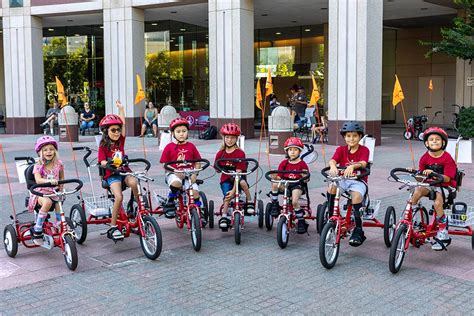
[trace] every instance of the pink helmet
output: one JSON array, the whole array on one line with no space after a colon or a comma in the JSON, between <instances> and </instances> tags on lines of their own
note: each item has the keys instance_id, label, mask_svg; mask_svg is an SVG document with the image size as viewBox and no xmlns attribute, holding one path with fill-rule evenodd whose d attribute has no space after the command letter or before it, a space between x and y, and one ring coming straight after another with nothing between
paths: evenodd
<instances>
[{"instance_id":1,"label":"pink helmet","mask_svg":"<svg viewBox=\"0 0 474 316\"><path fill-rule=\"evenodd\" d=\"M241 132L240 128L237 124L233 123L227 123L222 126L220 130L220 134L223 136L227 135L236 136L240 136Z\"/></svg>"},{"instance_id":2,"label":"pink helmet","mask_svg":"<svg viewBox=\"0 0 474 316\"><path fill-rule=\"evenodd\" d=\"M99 127L104 128L113 125L123 125L123 121L122 121L121 117L115 114L109 114L104 117L101 120L99 124Z\"/></svg>"},{"instance_id":3,"label":"pink helmet","mask_svg":"<svg viewBox=\"0 0 474 316\"><path fill-rule=\"evenodd\" d=\"M304 145L301 139L297 137L291 137L287 139L284 144L284 150L286 151L290 148L295 147L293 148L297 148L301 151L303 151L304 147Z\"/></svg>"},{"instance_id":4,"label":"pink helmet","mask_svg":"<svg viewBox=\"0 0 474 316\"><path fill-rule=\"evenodd\" d=\"M35 149L36 153L39 153L44 146L47 145L53 145L57 151L58 147L58 144L56 140L53 137L49 136L43 136L39 138L38 138L37 142L36 140Z\"/></svg>"},{"instance_id":5,"label":"pink helmet","mask_svg":"<svg viewBox=\"0 0 474 316\"><path fill-rule=\"evenodd\" d=\"M171 131L172 133L176 127L181 126L186 126L189 130L189 122L184 118L179 117L174 119L173 119L170 123L169 127Z\"/></svg>"}]
</instances>

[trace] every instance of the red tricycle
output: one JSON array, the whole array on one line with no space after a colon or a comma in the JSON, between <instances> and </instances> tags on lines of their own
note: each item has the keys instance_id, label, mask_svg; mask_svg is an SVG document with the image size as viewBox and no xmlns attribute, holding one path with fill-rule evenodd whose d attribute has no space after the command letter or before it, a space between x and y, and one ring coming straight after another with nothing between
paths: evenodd
<instances>
[{"instance_id":1,"label":"red tricycle","mask_svg":"<svg viewBox=\"0 0 474 316\"><path fill-rule=\"evenodd\" d=\"M4 230L4 244L7 255L12 258L16 256L18 249L18 244L21 243L27 248L35 248L40 246L47 249L51 249L54 247L59 247L64 256L65 262L67 266L70 270L76 270L78 263L78 258L75 240L75 234L72 228L72 224L70 220L64 216L62 202L55 202L49 211L53 211L56 203L59 205L61 219L59 227L55 227L49 220L49 214L43 225L43 239L40 244L36 244L32 240L31 228L35 225L35 221L25 222L20 222L17 216L28 212L28 209L19 214L14 213L10 216L12 220L12 224L7 225ZM83 184L81 180L77 179L62 180L58 181L58 185L65 185L73 183L78 184L73 190L67 191L64 188L61 192L54 189L54 194L46 194L36 191L37 188L56 187L50 183L36 184L33 172L35 161L33 157L16 157L15 160L20 161L25 161L29 165L25 171L25 176L27 183L27 188L31 193L41 197L56 197L62 199L66 196L75 193L80 190ZM34 211L36 219L40 208L37 204Z\"/></svg>"},{"instance_id":2,"label":"red tricycle","mask_svg":"<svg viewBox=\"0 0 474 316\"><path fill-rule=\"evenodd\" d=\"M271 170L265 173L266 179L273 183L283 186L283 203L280 207L280 211L277 217L277 241L279 246L283 249L287 247L290 232L296 228L297 222L299 220L315 220L316 218L312 213L306 181L310 179L310 172L308 171ZM301 219L297 218L293 206L291 194L289 186L293 184L301 184L305 187L306 195L306 199L300 198L301 203L300 206L304 214ZM282 176L286 174L301 175L301 178L295 179L287 179ZM266 212L267 214L271 212L272 202L268 203ZM271 222L270 228L273 224L273 216L268 216ZM280 176L282 178L276 178L276 176Z\"/></svg>"},{"instance_id":3,"label":"red tricycle","mask_svg":"<svg viewBox=\"0 0 474 316\"><path fill-rule=\"evenodd\" d=\"M340 247L340 241L349 235L351 231L355 228L354 218L352 214L352 204L350 192L344 191L338 183L343 180L360 180L370 174L370 168L357 169L361 173L350 177L346 177L342 175L346 167L338 167L339 175L333 176L328 174L330 167L326 167L320 171L324 178L336 187L336 192L332 217L328 217L328 213L318 213L318 221L322 220L324 224L321 234L319 248L319 255L321 264L328 269L333 268L337 261ZM372 208L367 186L367 192L363 199L363 206L360 210L363 221L363 227L374 227L383 228L385 246L390 247L395 231L396 218L394 209L387 209L383 225L375 216L380 206L380 201L377 201L377 206L375 211L373 207ZM346 215L342 214L340 206L340 201L341 197L346 198L347 203L343 206L343 210L346 210ZM327 223L324 219L327 218Z\"/></svg>"},{"instance_id":4,"label":"red tricycle","mask_svg":"<svg viewBox=\"0 0 474 316\"><path fill-rule=\"evenodd\" d=\"M205 159L199 159L197 160L181 160L171 161L164 164L164 169L169 172L184 174L183 185L176 201L176 213L174 217L178 228L182 230L185 224L191 233L191 237L193 248L196 252L201 249L202 238L202 234L201 230L204 225L201 218L201 206L196 204L194 201L193 184L191 180L191 176L205 170L211 163ZM166 200L163 196L156 196L160 203L157 208L152 211L152 214L165 215L163 205ZM200 198L202 199L203 209L207 207L205 195L201 191ZM196 184L202 184L203 180L196 179ZM205 163L197 168L196 169L196 164Z\"/></svg>"},{"instance_id":5,"label":"red tricycle","mask_svg":"<svg viewBox=\"0 0 474 316\"><path fill-rule=\"evenodd\" d=\"M401 267L410 243L417 248L433 239L432 244L438 243L442 250L446 250L452 239L448 239L446 243L436 238L439 228L435 215L429 221L429 213L433 213L434 209L433 206L429 212L419 203L413 207L412 201L412 197L417 187L424 187L428 189L432 192L435 192L436 186L440 184L444 181L444 176L433 172L426 176L415 170L400 168L395 168L390 173L391 177L397 182L404 183L399 189L409 188L410 193L409 198L406 204L405 210L399 222L396 227L396 232L390 249L389 262L389 268L392 273L397 273ZM454 235L471 236L472 249L474 250L474 236L472 228L470 226L474 224L474 211L468 209L467 204L460 202L454 202L456 195L456 190L451 190L445 200L444 207L448 220L448 233ZM459 177L463 177L459 169L456 176L459 184Z\"/></svg>"},{"instance_id":6,"label":"red tricycle","mask_svg":"<svg viewBox=\"0 0 474 316\"><path fill-rule=\"evenodd\" d=\"M122 232L125 238L129 237L133 233L139 234L141 247L146 257L152 260L158 258L161 253L162 247L162 239L161 230L155 218L153 218L147 204L148 199L143 196L141 182L153 181L153 179L147 176L146 172L150 169L151 165L149 161L145 159L129 159L125 157L124 161L122 165L131 165L135 163L145 164L145 171L123 172L118 169L111 167L111 162L107 163L106 167L98 167L102 169L109 169L115 174L122 176L131 176L137 179L138 185L138 196L139 200L134 207L129 205L128 209L120 208L116 224L118 229ZM80 245L86 240L87 234L87 225L97 225L101 224L110 225L111 221L111 214L114 198L106 181L102 180L102 188L106 190L106 194L97 197L94 192L90 170L91 165L87 159L91 153L91 149L87 147L75 147L74 150L84 150L86 153L83 159L87 167L93 195L82 199L80 203L73 205L70 212L70 217L77 235L77 241Z\"/></svg>"},{"instance_id":7,"label":"red tricycle","mask_svg":"<svg viewBox=\"0 0 474 316\"><path fill-rule=\"evenodd\" d=\"M223 232L234 227L235 244L239 245L241 241L241 233L244 227L244 221L245 215L258 215L258 226L262 229L264 216L263 211L263 200L258 199L258 195L256 192L253 204L247 205L244 197L241 201L242 191L240 187L240 183L242 176L246 176L256 171L259 167L258 161L251 158L223 158L216 161L214 166L217 171L234 178L234 188L236 188L233 201L229 203L228 211L231 215L230 223L224 228L222 228ZM209 227L213 229L214 223L214 215L219 216L223 216L224 204L221 205L218 212L214 213L214 201L210 200L209 203ZM233 165L240 163L251 164L254 166L248 166L250 170L245 172L238 172L226 167L226 162L230 163ZM257 214L255 214L255 210L257 210Z\"/></svg>"}]
</instances>

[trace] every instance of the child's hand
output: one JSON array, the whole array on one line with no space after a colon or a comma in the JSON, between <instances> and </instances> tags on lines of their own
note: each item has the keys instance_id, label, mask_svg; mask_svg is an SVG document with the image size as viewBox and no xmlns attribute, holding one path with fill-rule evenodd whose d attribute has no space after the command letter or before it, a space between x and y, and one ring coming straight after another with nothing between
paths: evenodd
<instances>
[{"instance_id":1,"label":"child's hand","mask_svg":"<svg viewBox=\"0 0 474 316\"><path fill-rule=\"evenodd\" d=\"M49 181L51 183L49 184L56 185L58 184L58 181L54 179L53 179Z\"/></svg>"},{"instance_id":2,"label":"child's hand","mask_svg":"<svg viewBox=\"0 0 474 316\"><path fill-rule=\"evenodd\" d=\"M348 165L344 171L344 177L350 177L354 176L354 165L349 165L349 167Z\"/></svg>"},{"instance_id":3,"label":"child's hand","mask_svg":"<svg viewBox=\"0 0 474 316\"><path fill-rule=\"evenodd\" d=\"M331 167L329 171L329 175L333 176L334 177L338 175L338 169L335 167Z\"/></svg>"},{"instance_id":4,"label":"child's hand","mask_svg":"<svg viewBox=\"0 0 474 316\"><path fill-rule=\"evenodd\" d=\"M115 104L119 110L122 109L124 109L124 107L120 101L120 100L117 99L115 103Z\"/></svg>"},{"instance_id":5,"label":"child's hand","mask_svg":"<svg viewBox=\"0 0 474 316\"><path fill-rule=\"evenodd\" d=\"M426 175L427 176L431 174L432 172L433 174L433 170L427 169L423 171L423 175Z\"/></svg>"}]
</instances>

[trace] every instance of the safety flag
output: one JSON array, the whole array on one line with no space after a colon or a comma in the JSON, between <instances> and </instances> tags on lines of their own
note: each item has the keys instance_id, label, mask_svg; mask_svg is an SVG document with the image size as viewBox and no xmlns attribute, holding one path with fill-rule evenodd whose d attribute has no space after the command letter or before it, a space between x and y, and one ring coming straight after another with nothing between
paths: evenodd
<instances>
[{"instance_id":1,"label":"safety flag","mask_svg":"<svg viewBox=\"0 0 474 316\"><path fill-rule=\"evenodd\" d=\"M393 107L395 108L397 105L399 103L404 100L404 95L399 81L397 75L395 75L396 80L394 86L392 102Z\"/></svg>"},{"instance_id":2,"label":"safety flag","mask_svg":"<svg viewBox=\"0 0 474 316\"><path fill-rule=\"evenodd\" d=\"M314 75L312 75L312 81L313 87L311 96L310 101L308 107L312 107L315 106L320 98L320 94L315 80Z\"/></svg>"},{"instance_id":3,"label":"safety flag","mask_svg":"<svg viewBox=\"0 0 474 316\"><path fill-rule=\"evenodd\" d=\"M273 94L273 86L271 72L270 66L268 69L267 78L265 86L266 90L265 97L266 97Z\"/></svg>"},{"instance_id":4,"label":"safety flag","mask_svg":"<svg viewBox=\"0 0 474 316\"><path fill-rule=\"evenodd\" d=\"M67 98L64 91L64 87L60 80L59 80L57 76L55 76L56 83L57 89L58 101L61 106L62 107L68 103L67 100Z\"/></svg>"},{"instance_id":5,"label":"safety flag","mask_svg":"<svg viewBox=\"0 0 474 316\"><path fill-rule=\"evenodd\" d=\"M137 93L136 95L134 104L136 105L137 104L143 100L145 99L145 93L143 89L140 76L137 73L136 77L137 83Z\"/></svg>"},{"instance_id":6,"label":"safety flag","mask_svg":"<svg viewBox=\"0 0 474 316\"><path fill-rule=\"evenodd\" d=\"M261 111L262 109L262 99L263 101L262 95L260 83L260 77L257 82L256 93L256 105Z\"/></svg>"},{"instance_id":7,"label":"safety flag","mask_svg":"<svg viewBox=\"0 0 474 316\"><path fill-rule=\"evenodd\" d=\"M429 87L428 87L431 92L433 91L433 83L431 78L429 82Z\"/></svg>"}]
</instances>

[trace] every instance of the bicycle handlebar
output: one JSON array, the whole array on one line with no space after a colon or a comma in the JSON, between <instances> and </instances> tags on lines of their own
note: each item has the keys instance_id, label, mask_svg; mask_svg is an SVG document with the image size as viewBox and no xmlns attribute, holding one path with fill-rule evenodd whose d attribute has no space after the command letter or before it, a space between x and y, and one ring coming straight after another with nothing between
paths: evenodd
<instances>
[{"instance_id":1,"label":"bicycle handlebar","mask_svg":"<svg viewBox=\"0 0 474 316\"><path fill-rule=\"evenodd\" d=\"M35 158L28 156L23 156L19 157L15 157L14 160L17 161L27 161L28 164L34 164L35 162Z\"/></svg>"},{"instance_id":2,"label":"bicycle handlebar","mask_svg":"<svg viewBox=\"0 0 474 316\"><path fill-rule=\"evenodd\" d=\"M46 196L46 197L59 196L73 194L77 192L82 188L83 184L82 180L76 179L71 179L67 180L60 180L57 185L54 185L50 183L36 184L32 185L32 187L28 190L33 194L41 197ZM35 191L36 188L52 187L56 187L59 185L68 184L70 183L76 183L78 184L76 188L74 190L70 191L56 192L53 194L46 194L39 192Z\"/></svg>"},{"instance_id":3,"label":"bicycle handlebar","mask_svg":"<svg viewBox=\"0 0 474 316\"><path fill-rule=\"evenodd\" d=\"M438 185L444 182L444 176L440 174L436 173L433 172L428 175L422 175L419 171L405 168L395 168L390 171L391 178L392 177L395 181L399 182L412 186L433 186ZM400 179L395 173L400 172L409 174L413 176L417 175L422 176L424 176L431 179L434 179L434 181L429 183L409 181Z\"/></svg>"},{"instance_id":4,"label":"bicycle handlebar","mask_svg":"<svg viewBox=\"0 0 474 316\"><path fill-rule=\"evenodd\" d=\"M195 160L177 160L164 163L164 169L171 172L190 173L197 173L204 170L208 167L209 167L210 163L207 159L199 159ZM199 163L201 162L205 163L203 164L205 165L198 169L192 168L182 169L184 170L174 168L169 165L176 164L192 164Z\"/></svg>"},{"instance_id":5,"label":"bicycle handlebar","mask_svg":"<svg viewBox=\"0 0 474 316\"><path fill-rule=\"evenodd\" d=\"M87 168L91 167L90 166L90 164L87 159L91 155L92 151L91 148L90 148L86 146L80 146L78 147L73 147L73 151L86 151L86 153L83 157L83 160Z\"/></svg>"},{"instance_id":6,"label":"bicycle handlebar","mask_svg":"<svg viewBox=\"0 0 474 316\"><path fill-rule=\"evenodd\" d=\"M248 175L254 172L259 166L258 161L252 158L222 158L215 161L214 167L218 172L222 172L224 174L233 176L236 175ZM219 163L225 161L238 163L245 162L250 162L254 163L254 166L249 170L251 171L237 173L235 170L231 172L227 170L222 170L226 168L226 166L220 166Z\"/></svg>"},{"instance_id":7,"label":"bicycle handlebar","mask_svg":"<svg viewBox=\"0 0 474 316\"><path fill-rule=\"evenodd\" d=\"M271 182L274 183L279 183L283 182L292 183L304 182L310 178L310 172L305 170L294 171L282 170L271 170L265 173L265 178ZM273 174L307 174L301 178L297 179L275 179L270 176Z\"/></svg>"},{"instance_id":8,"label":"bicycle handlebar","mask_svg":"<svg viewBox=\"0 0 474 316\"><path fill-rule=\"evenodd\" d=\"M370 169L368 168L360 168L356 170L361 172L361 173L357 175L350 177L340 176L333 176L329 175L327 171L329 171L331 167L326 167L321 170L321 172L322 176L332 181L338 181L343 179L354 180L359 180L369 175L370 175ZM337 167L338 171L341 171L346 169L348 167Z\"/></svg>"}]
</instances>

